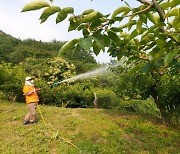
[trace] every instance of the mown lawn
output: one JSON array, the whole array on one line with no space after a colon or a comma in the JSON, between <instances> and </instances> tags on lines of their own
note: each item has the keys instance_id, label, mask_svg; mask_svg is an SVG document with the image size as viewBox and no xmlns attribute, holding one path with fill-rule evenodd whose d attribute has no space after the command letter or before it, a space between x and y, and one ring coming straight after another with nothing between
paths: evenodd
<instances>
[{"instance_id":1,"label":"mown lawn","mask_svg":"<svg viewBox=\"0 0 180 154\"><path fill-rule=\"evenodd\" d=\"M134 154L165 154L169 153L176 154L180 153L180 130L173 128L168 128L159 124L157 119L149 115L143 115L117 110L91 109L75 109L59 108L51 106L39 106L48 125L44 125L44 124L39 113L37 115L37 124L25 126L23 124L23 118L27 111L26 105L22 103L0 102L0 103L0 153L5 154L22 154L26 153L41 154L47 153L54 154L74 154L83 153L94 154L98 153L103 154L119 154L123 153ZM73 147L68 141L72 143L80 149Z\"/></svg>"}]
</instances>

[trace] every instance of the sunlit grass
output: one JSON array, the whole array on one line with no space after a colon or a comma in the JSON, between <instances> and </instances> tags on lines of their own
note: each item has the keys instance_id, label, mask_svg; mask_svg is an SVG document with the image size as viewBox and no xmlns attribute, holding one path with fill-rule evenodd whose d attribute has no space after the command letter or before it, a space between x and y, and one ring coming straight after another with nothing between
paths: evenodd
<instances>
[{"instance_id":1,"label":"sunlit grass","mask_svg":"<svg viewBox=\"0 0 180 154\"><path fill-rule=\"evenodd\" d=\"M39 113L37 115L37 124L25 126L23 124L23 119L27 111L26 105L23 103L0 102L0 153L52 153L67 153L71 154L75 153L100 153L107 154L111 153L115 154L120 153L170 153L174 154L180 152L180 133L178 129L168 128L158 124L158 120L154 117L148 116L117 110L91 109L74 109L60 108L40 105L40 109L46 121L47 125L44 124ZM80 149L77 149L65 141L71 142ZM62 140L63 137L66 141Z\"/></svg>"}]
</instances>

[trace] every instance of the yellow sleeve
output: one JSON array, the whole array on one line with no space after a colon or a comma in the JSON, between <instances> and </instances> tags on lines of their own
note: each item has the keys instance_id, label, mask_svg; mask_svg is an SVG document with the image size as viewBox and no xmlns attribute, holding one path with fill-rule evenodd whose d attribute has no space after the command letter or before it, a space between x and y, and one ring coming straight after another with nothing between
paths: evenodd
<instances>
[{"instance_id":1,"label":"yellow sleeve","mask_svg":"<svg viewBox=\"0 0 180 154\"><path fill-rule=\"evenodd\" d=\"M25 94L31 90L29 88L26 84L23 88L23 93Z\"/></svg>"}]
</instances>

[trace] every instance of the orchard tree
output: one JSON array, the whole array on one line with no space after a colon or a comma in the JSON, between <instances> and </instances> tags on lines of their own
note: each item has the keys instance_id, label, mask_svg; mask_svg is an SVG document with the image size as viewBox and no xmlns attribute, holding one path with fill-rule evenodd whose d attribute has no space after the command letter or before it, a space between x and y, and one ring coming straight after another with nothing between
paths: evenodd
<instances>
[{"instance_id":1,"label":"orchard tree","mask_svg":"<svg viewBox=\"0 0 180 154\"><path fill-rule=\"evenodd\" d=\"M152 1L144 0L137 0L141 5L133 9L126 1L122 0L126 6L122 6L112 11L112 14L102 14L101 12L91 9L87 10L76 16L72 7L68 7L62 8L58 6L54 6L51 0L48 2L42 0L38 1L34 1L26 5L22 10L22 12L41 9L44 8L44 9L40 17L41 23L45 22L48 18L50 16L57 13L56 22L57 23L61 22L68 17L69 23L68 31L76 30L81 31L84 37L75 39L72 40L63 45L59 51L59 55L60 55L73 47L75 47L77 51L80 47L89 52L91 49L97 56L101 50L105 51L105 48L111 56L116 57L119 61L122 57L126 57L130 63L134 61L143 61L143 65L140 65L139 70L141 70L145 73L151 73L152 76L163 76L171 69L177 76L179 72L180 51L180 7L179 9L180 1L178 0L150 0ZM154 96L155 102L161 112L162 118L166 120L167 107L162 101L156 101L159 95ZM156 93L156 85L153 85L150 89Z\"/></svg>"},{"instance_id":2,"label":"orchard tree","mask_svg":"<svg viewBox=\"0 0 180 154\"><path fill-rule=\"evenodd\" d=\"M41 79L39 80L44 80L47 84L52 85L55 83L71 77L76 74L75 70L75 66L64 59L63 59L59 57L54 57L56 58L48 58L44 59L44 58L39 59L31 58L27 58L25 62L23 64L25 69L28 75L29 74L32 76L36 76L34 77Z\"/></svg>"},{"instance_id":3,"label":"orchard tree","mask_svg":"<svg viewBox=\"0 0 180 154\"><path fill-rule=\"evenodd\" d=\"M130 62L128 61L124 63L126 64L117 68L113 68L113 71L117 73L118 75L114 88L116 92L120 97L128 99L138 99L143 100L152 97L157 106L160 111L162 119L164 124L169 124L174 123L178 124L179 119L180 115L179 116L180 110L180 106L179 102L180 98L180 81L179 83L180 75L174 70L176 69L169 69L171 70L166 69L163 74L154 73L151 71L147 73L143 73L141 69L140 69L144 64L145 62L141 60L135 61L136 60Z\"/></svg>"},{"instance_id":4,"label":"orchard tree","mask_svg":"<svg viewBox=\"0 0 180 154\"><path fill-rule=\"evenodd\" d=\"M26 74L21 64L19 65L13 66L12 64L8 63L1 63L0 66L0 90L7 96L9 100L13 101L17 100L18 101L22 101L24 97L22 91L22 87L24 83L24 79L26 75Z\"/></svg>"}]
</instances>

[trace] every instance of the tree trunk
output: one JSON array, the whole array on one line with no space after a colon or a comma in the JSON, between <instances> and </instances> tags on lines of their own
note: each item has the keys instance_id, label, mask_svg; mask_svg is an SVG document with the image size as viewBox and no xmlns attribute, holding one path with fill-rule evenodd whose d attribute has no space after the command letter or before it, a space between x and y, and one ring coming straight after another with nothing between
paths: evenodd
<instances>
[{"instance_id":1,"label":"tree trunk","mask_svg":"<svg viewBox=\"0 0 180 154\"><path fill-rule=\"evenodd\" d=\"M153 86L149 89L151 90L151 95L153 98L155 103L160 111L161 117L161 118L163 125L167 125L168 121L167 123L168 120L165 106L163 105L159 99L158 94L155 88L155 86Z\"/></svg>"},{"instance_id":2,"label":"tree trunk","mask_svg":"<svg viewBox=\"0 0 180 154\"><path fill-rule=\"evenodd\" d=\"M94 101L93 102L94 108L98 108L97 96L95 92L94 93Z\"/></svg>"},{"instance_id":3,"label":"tree trunk","mask_svg":"<svg viewBox=\"0 0 180 154\"><path fill-rule=\"evenodd\" d=\"M17 95L13 96L15 95L10 95L8 96L8 100L9 100L13 102L15 102L15 101L17 97Z\"/></svg>"}]
</instances>

